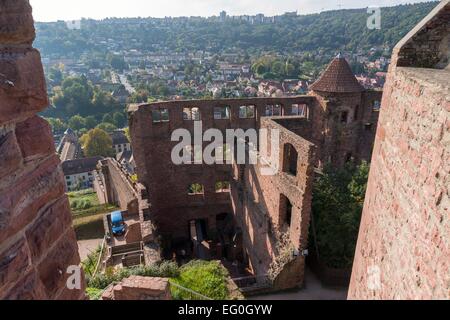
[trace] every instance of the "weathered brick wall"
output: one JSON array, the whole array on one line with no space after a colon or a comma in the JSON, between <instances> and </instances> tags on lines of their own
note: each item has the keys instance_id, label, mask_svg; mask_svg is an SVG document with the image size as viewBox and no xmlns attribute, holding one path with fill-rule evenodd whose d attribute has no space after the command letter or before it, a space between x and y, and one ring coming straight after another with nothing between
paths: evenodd
<instances>
[{"instance_id":1,"label":"weathered brick wall","mask_svg":"<svg viewBox=\"0 0 450 320\"><path fill-rule=\"evenodd\" d=\"M70 290L66 288L67 268L80 262L75 235L71 225L71 215L68 200L64 192L64 178L56 151L49 124L35 114L48 106L45 82L39 52L31 47L34 37L33 19L28 1L22 0L6 0L0 2L0 299L79 299L84 297L84 290ZM85 285L82 278L82 289Z\"/></svg>"},{"instance_id":2,"label":"weathered brick wall","mask_svg":"<svg viewBox=\"0 0 450 320\"><path fill-rule=\"evenodd\" d=\"M280 166L274 175L262 175L261 170L263 166L260 162L256 165L241 165L239 169L241 178L233 180L232 197L233 210L237 224L242 230L244 246L249 263L255 274L262 275L267 274L270 264L280 255L279 238L279 233L288 233L293 246L299 253L308 247L308 232L310 216L314 162L314 145L285 127L297 127L298 123L306 119L273 117L275 118L262 118L261 127L269 130L268 134L270 137L270 131L275 129L280 131L279 145L280 149L277 155ZM277 283L277 289L291 288L302 284L304 279L304 257L299 256L282 275ZM296 175L286 172L284 165L286 143L292 145L298 153ZM292 215L289 226L286 221L284 204L280 199L282 195L289 199L292 205ZM282 122L284 126L277 123ZM270 140L268 148L270 149Z\"/></svg>"},{"instance_id":3,"label":"weathered brick wall","mask_svg":"<svg viewBox=\"0 0 450 320\"><path fill-rule=\"evenodd\" d=\"M313 133L312 140L318 147L318 167L327 162L331 162L334 166L341 166L352 157L358 162L362 160L370 161L378 118L378 112L373 110L374 102L377 101L381 102L382 91L365 91L361 93L326 93L310 92L317 98L318 102L313 118ZM347 114L347 122L342 122L342 116L345 111ZM368 126L369 122L372 126Z\"/></svg>"},{"instance_id":4,"label":"weathered brick wall","mask_svg":"<svg viewBox=\"0 0 450 320\"><path fill-rule=\"evenodd\" d=\"M165 278L159 278L135 276L131 276L123 280L119 283L108 288L102 295L102 300L172 300L170 289L169 279Z\"/></svg>"},{"instance_id":5,"label":"weathered brick wall","mask_svg":"<svg viewBox=\"0 0 450 320\"><path fill-rule=\"evenodd\" d=\"M346 94L313 95L284 98L262 98L161 102L138 106L130 106L130 129L139 180L147 187L150 205L148 218L155 223L158 233L181 242L189 239L189 221L200 219L207 221L207 228L214 232L216 228L216 216L225 213L233 213L243 233L244 249L254 272L260 275L266 274L271 263L277 256L275 235L268 235L271 225L268 221L273 220L274 228L278 228L281 193L293 204L293 224L290 230L295 249L306 249L309 222L311 175L313 166L324 164L332 155L335 165L341 165L349 153L358 159L366 159L372 145L375 129L371 128L370 134L361 132L365 122L374 118L371 103L382 94L358 93ZM299 174L295 179L282 172L271 178L259 175L259 167L255 166L206 165L173 165L171 158L172 148L179 143L171 141L171 134L177 129L187 129L193 136L194 122L183 120L183 107L196 107L200 110L203 131L212 128L219 129L225 137L225 129L259 129L266 118L265 109L267 105L280 105L282 112L280 117L272 117L274 121L269 123L283 130L282 145L289 141L297 149ZM304 261L302 256L288 266L290 271L280 277L279 285L292 287L302 283ZM214 120L214 108L218 106L230 106L230 119ZM152 110L168 109L170 121L153 123ZM292 104L308 105L306 117L290 117ZM256 117L249 119L240 119L239 107L254 105ZM214 192L217 181L232 181L231 194ZM188 186L194 182L204 185L204 195L188 195ZM344 126L339 123L339 115L346 109L351 120ZM353 119L356 105L361 109L357 119ZM311 164L313 144L317 155ZM247 197L245 193L252 194L256 201ZM283 157L283 149L278 156ZM239 176L244 172L244 180Z\"/></svg>"},{"instance_id":6,"label":"weathered brick wall","mask_svg":"<svg viewBox=\"0 0 450 320\"><path fill-rule=\"evenodd\" d=\"M131 215L139 215L139 195L136 187L131 178L124 168L113 158L108 158L103 160L99 161L98 169L96 176L96 181L94 183L94 189L99 197L99 199L104 199L108 203L117 205L122 211L126 211Z\"/></svg>"},{"instance_id":7,"label":"weathered brick wall","mask_svg":"<svg viewBox=\"0 0 450 320\"><path fill-rule=\"evenodd\" d=\"M296 103L301 104L313 105L315 101L314 97L302 96L303 97L273 99L269 98L188 101L176 101L156 103L139 107L131 111L131 119L130 128L139 179L148 189L151 217L157 226L159 233L169 235L174 239L178 238L183 239L189 238L189 220L204 219L208 221L208 229L215 230L216 216L223 213L232 213L231 203L229 194L215 192L215 182L231 180L231 167L227 165L176 165L172 163L171 156L172 149L179 142L170 142L171 135L174 130L184 127L193 133L193 121L183 121L183 107L200 107L203 131L212 128L217 128L225 134L225 129L240 128L245 130L251 128L259 128L266 104L282 104L283 113L289 114L291 105ZM152 123L152 109L160 107L168 108L170 121L163 123ZM231 117L227 120L214 120L213 115L214 106L231 106ZM254 105L256 109L256 117L251 119L239 119L239 107L244 105ZM204 187L204 195L188 195L188 186L193 183L201 183Z\"/></svg>"},{"instance_id":8,"label":"weathered brick wall","mask_svg":"<svg viewBox=\"0 0 450 320\"><path fill-rule=\"evenodd\" d=\"M439 14L431 14L429 19L424 19L423 24L419 24L399 43L394 52L395 59L393 62L400 67L418 67L444 69L450 64L450 7L447 0L443 0L435 10Z\"/></svg>"},{"instance_id":9,"label":"weathered brick wall","mask_svg":"<svg viewBox=\"0 0 450 320\"><path fill-rule=\"evenodd\" d=\"M408 39L402 40L395 50L386 83L382 104L365 203L355 257L349 293L349 299L450 299L450 294L450 237L449 202L450 170L450 70L401 67L397 65L397 54L414 34L410 34ZM422 42L425 36L420 31L424 24L430 38L435 35L431 26L441 30L442 25L434 23L441 12L447 12L450 1L444 1L414 31L420 33Z\"/></svg>"}]
</instances>

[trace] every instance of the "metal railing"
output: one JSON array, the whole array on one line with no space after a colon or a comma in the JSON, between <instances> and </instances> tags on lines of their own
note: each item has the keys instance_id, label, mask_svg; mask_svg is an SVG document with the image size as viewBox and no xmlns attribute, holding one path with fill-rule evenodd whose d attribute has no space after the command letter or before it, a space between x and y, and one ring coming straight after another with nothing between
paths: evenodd
<instances>
[{"instance_id":1,"label":"metal railing","mask_svg":"<svg viewBox=\"0 0 450 320\"><path fill-rule=\"evenodd\" d=\"M95 277L99 269L101 262L103 259L104 251L106 244L106 234L103 239L103 241L101 247L100 253L98 259L94 272L92 276Z\"/></svg>"},{"instance_id":2,"label":"metal railing","mask_svg":"<svg viewBox=\"0 0 450 320\"><path fill-rule=\"evenodd\" d=\"M215 300L192 290L184 287L171 281L169 281L171 292L172 295L174 299L183 300Z\"/></svg>"}]
</instances>

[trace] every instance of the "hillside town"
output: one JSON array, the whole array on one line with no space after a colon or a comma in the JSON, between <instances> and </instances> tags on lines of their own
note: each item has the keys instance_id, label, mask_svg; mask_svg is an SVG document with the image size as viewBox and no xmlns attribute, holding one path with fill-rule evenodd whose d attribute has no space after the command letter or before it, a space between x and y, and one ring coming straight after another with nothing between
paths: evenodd
<instances>
[{"instance_id":1,"label":"hillside town","mask_svg":"<svg viewBox=\"0 0 450 320\"><path fill-rule=\"evenodd\" d=\"M383 7L383 28L372 28L365 22L370 11L363 9L324 10L311 14L291 10L279 15L252 14L232 15L223 10L211 16L188 17L79 19L74 21L36 22L33 8L40 7L32 0L0 0L0 300L146 300L170 315L213 315L213 308L191 306L192 301L232 301L236 316L259 315L260 308L272 312L272 302L250 305L255 300L449 300L448 196L450 152L448 122L450 111L450 0ZM158 305L161 300L184 301L181 308L176 304ZM231 315L222 309L216 309L217 316Z\"/></svg>"}]
</instances>

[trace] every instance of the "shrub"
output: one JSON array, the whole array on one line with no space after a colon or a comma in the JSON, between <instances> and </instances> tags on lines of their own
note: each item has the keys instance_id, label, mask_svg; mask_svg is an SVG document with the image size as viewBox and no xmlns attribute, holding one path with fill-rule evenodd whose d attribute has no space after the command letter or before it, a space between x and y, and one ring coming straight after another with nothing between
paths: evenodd
<instances>
[{"instance_id":1,"label":"shrub","mask_svg":"<svg viewBox=\"0 0 450 320\"><path fill-rule=\"evenodd\" d=\"M106 289L110 284L119 282L123 279L133 275L151 277L158 277L171 278L180 276L179 269L176 263L168 261L163 262L159 262L149 266L139 266L131 268L123 268L116 270L113 268L107 268L104 274L99 274L94 277L87 275L87 279L88 287L100 289Z\"/></svg>"},{"instance_id":2,"label":"shrub","mask_svg":"<svg viewBox=\"0 0 450 320\"><path fill-rule=\"evenodd\" d=\"M227 288L227 284L229 275L227 270L217 261L209 261L194 260L185 265L180 268L180 275L177 277L172 279L171 281L179 285L194 291L215 300L224 300L229 298L229 293ZM171 292L174 299L179 300L188 300L192 299L192 295L189 293L172 286Z\"/></svg>"},{"instance_id":3,"label":"shrub","mask_svg":"<svg viewBox=\"0 0 450 320\"><path fill-rule=\"evenodd\" d=\"M75 199L77 200L73 200L71 204L71 209L80 210L84 210L89 209L93 206L90 200L86 199Z\"/></svg>"},{"instance_id":4,"label":"shrub","mask_svg":"<svg viewBox=\"0 0 450 320\"><path fill-rule=\"evenodd\" d=\"M344 168L336 170L330 167L325 168L324 174L317 179L314 186L312 208L317 238L315 240L313 232L310 232L311 239L310 243L316 242L320 256L324 263L330 267L339 268L346 268L351 267L353 261L366 188L368 178L369 166L365 161L361 165L357 166L352 163L348 163Z\"/></svg>"},{"instance_id":5,"label":"shrub","mask_svg":"<svg viewBox=\"0 0 450 320\"><path fill-rule=\"evenodd\" d=\"M90 287L86 288L86 294L89 298L91 300L100 300L101 297L103 293L103 291L102 289L92 288L88 288Z\"/></svg>"},{"instance_id":6,"label":"shrub","mask_svg":"<svg viewBox=\"0 0 450 320\"><path fill-rule=\"evenodd\" d=\"M95 251L89 254L86 260L82 261L81 266L82 264L83 271L84 271L86 275L92 275L95 271L96 266L100 255L101 250L101 246L98 246Z\"/></svg>"}]
</instances>

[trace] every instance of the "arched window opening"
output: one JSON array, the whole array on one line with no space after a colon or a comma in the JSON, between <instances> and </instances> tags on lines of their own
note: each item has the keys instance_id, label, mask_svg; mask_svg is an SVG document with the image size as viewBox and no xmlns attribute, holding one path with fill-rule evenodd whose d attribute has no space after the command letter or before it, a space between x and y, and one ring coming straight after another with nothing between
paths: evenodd
<instances>
[{"instance_id":1,"label":"arched window opening","mask_svg":"<svg viewBox=\"0 0 450 320\"><path fill-rule=\"evenodd\" d=\"M296 150L292 144L285 144L284 149L284 157L283 161L284 165L284 169L283 171L295 176L297 175L298 154Z\"/></svg>"}]
</instances>

